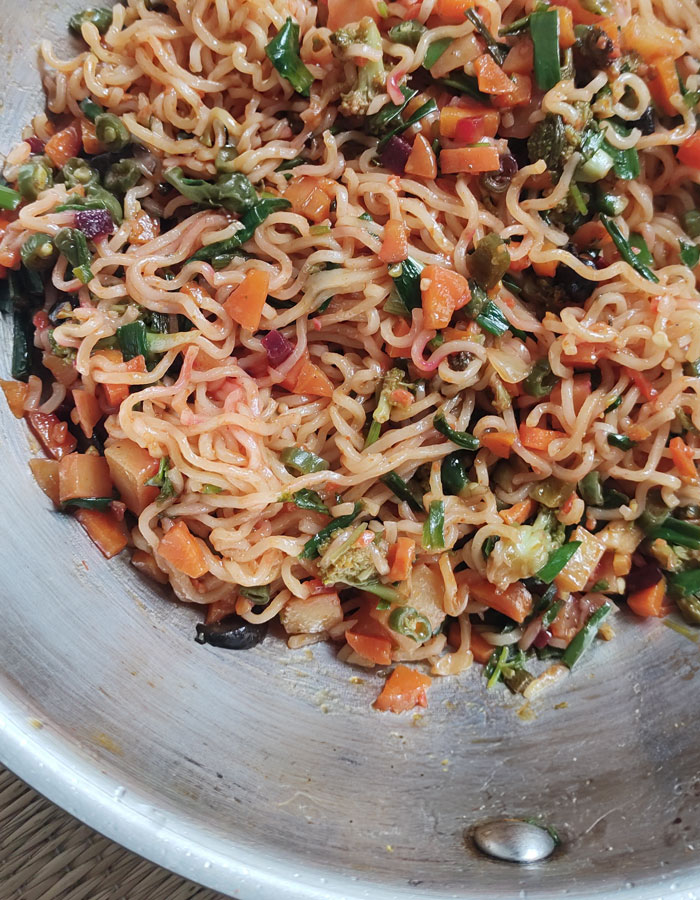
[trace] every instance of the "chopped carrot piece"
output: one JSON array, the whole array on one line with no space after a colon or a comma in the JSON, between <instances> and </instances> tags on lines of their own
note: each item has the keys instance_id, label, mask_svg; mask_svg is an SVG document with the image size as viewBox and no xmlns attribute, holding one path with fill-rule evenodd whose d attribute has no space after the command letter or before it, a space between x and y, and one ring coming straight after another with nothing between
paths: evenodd
<instances>
[{"instance_id":1,"label":"chopped carrot piece","mask_svg":"<svg viewBox=\"0 0 700 900\"><path fill-rule=\"evenodd\" d=\"M455 174L459 173L474 174L492 171L498 171L500 167L500 160L498 152L495 146L485 144L469 147L450 149L443 149L440 153L440 167L443 174Z\"/></svg>"},{"instance_id":2,"label":"chopped carrot piece","mask_svg":"<svg viewBox=\"0 0 700 900\"><path fill-rule=\"evenodd\" d=\"M59 465L59 498L61 503L76 499L106 498L112 496L112 483L108 466L105 458L96 454L71 453L61 458Z\"/></svg>"},{"instance_id":3,"label":"chopped carrot piece","mask_svg":"<svg viewBox=\"0 0 700 900\"><path fill-rule=\"evenodd\" d=\"M522 524L531 516L534 511L536 505L534 500L529 498L515 504L510 508L502 510L499 514L505 524L509 525Z\"/></svg>"},{"instance_id":4,"label":"chopped carrot piece","mask_svg":"<svg viewBox=\"0 0 700 900\"><path fill-rule=\"evenodd\" d=\"M511 453L513 445L516 439L516 435L511 432L488 432L481 435L479 439L482 446L486 447L490 452L499 457L505 459L509 457Z\"/></svg>"},{"instance_id":5,"label":"chopped carrot piece","mask_svg":"<svg viewBox=\"0 0 700 900\"><path fill-rule=\"evenodd\" d=\"M60 460L63 456L74 451L77 445L77 440L70 432L66 423L62 421L53 413L44 413L34 410L29 410L24 414L29 426L40 442L46 453L54 459Z\"/></svg>"},{"instance_id":6,"label":"chopped carrot piece","mask_svg":"<svg viewBox=\"0 0 700 900\"><path fill-rule=\"evenodd\" d=\"M82 139L78 121L74 120L67 127L53 135L45 144L44 151L56 168L61 169L69 159L78 156L82 147Z\"/></svg>"},{"instance_id":7,"label":"chopped carrot piece","mask_svg":"<svg viewBox=\"0 0 700 900\"><path fill-rule=\"evenodd\" d=\"M469 595L481 603L500 612L518 622L522 622L530 612L532 608L532 596L526 587L520 582L515 582L503 590L499 589L485 578L473 570L469 569L459 574L459 579L466 583Z\"/></svg>"},{"instance_id":8,"label":"chopped carrot piece","mask_svg":"<svg viewBox=\"0 0 700 900\"><path fill-rule=\"evenodd\" d=\"M472 628L470 638L470 643L469 647L475 661L485 665L489 660L494 650L494 646L490 644L483 638L479 632Z\"/></svg>"},{"instance_id":9,"label":"chopped carrot piece","mask_svg":"<svg viewBox=\"0 0 700 900\"><path fill-rule=\"evenodd\" d=\"M387 561L391 567L388 576L389 581L405 581L408 577L415 559L416 551L415 541L407 537L403 536L398 538L396 542L390 546L387 557Z\"/></svg>"},{"instance_id":10,"label":"chopped carrot piece","mask_svg":"<svg viewBox=\"0 0 700 900\"><path fill-rule=\"evenodd\" d=\"M131 244L142 245L157 237L160 233L160 221L155 217L148 214L145 210L141 210L130 223L130 227L129 240Z\"/></svg>"},{"instance_id":11,"label":"chopped carrot piece","mask_svg":"<svg viewBox=\"0 0 700 900\"><path fill-rule=\"evenodd\" d=\"M354 0L350 3L345 0L328 0L328 14L327 27L333 32L349 24L358 22L363 18L368 16L377 22L379 17L375 3L371 0Z\"/></svg>"},{"instance_id":12,"label":"chopped carrot piece","mask_svg":"<svg viewBox=\"0 0 700 900\"><path fill-rule=\"evenodd\" d=\"M532 81L528 74L524 74L516 73L512 75L512 88L509 92L500 94L495 94L491 97L494 105L500 108L504 108L526 106L530 104L532 96Z\"/></svg>"},{"instance_id":13,"label":"chopped carrot piece","mask_svg":"<svg viewBox=\"0 0 700 900\"><path fill-rule=\"evenodd\" d=\"M653 387L649 380L641 371L625 367L625 372L631 377L635 385L646 400L650 401L658 395L657 389Z\"/></svg>"},{"instance_id":14,"label":"chopped carrot piece","mask_svg":"<svg viewBox=\"0 0 700 900\"><path fill-rule=\"evenodd\" d=\"M662 617L668 614L671 610L671 604L666 601L666 580L663 578L654 585L636 592L628 596L627 601L628 607L637 615L641 617Z\"/></svg>"},{"instance_id":15,"label":"chopped carrot piece","mask_svg":"<svg viewBox=\"0 0 700 900\"><path fill-rule=\"evenodd\" d=\"M247 272L244 279L229 296L223 305L229 316L242 327L250 331L259 329L263 307L267 299L269 286L269 275L265 270L254 268Z\"/></svg>"},{"instance_id":16,"label":"chopped carrot piece","mask_svg":"<svg viewBox=\"0 0 700 900\"><path fill-rule=\"evenodd\" d=\"M576 413L578 413L586 400L591 394L591 377L589 373L578 373L573 376L572 393L573 406ZM562 404L562 390L560 381L555 387L550 396L552 402L557 405Z\"/></svg>"},{"instance_id":17,"label":"chopped carrot piece","mask_svg":"<svg viewBox=\"0 0 700 900\"><path fill-rule=\"evenodd\" d=\"M219 622L220 620L236 611L236 606L239 598L235 596L231 598L226 598L210 603L207 607L205 622L207 624L211 624Z\"/></svg>"},{"instance_id":18,"label":"chopped carrot piece","mask_svg":"<svg viewBox=\"0 0 700 900\"><path fill-rule=\"evenodd\" d=\"M519 432L520 441L524 447L536 450L547 450L552 442L560 438L566 438L567 436L564 432L528 426L523 423L520 425Z\"/></svg>"},{"instance_id":19,"label":"chopped carrot piece","mask_svg":"<svg viewBox=\"0 0 700 900\"><path fill-rule=\"evenodd\" d=\"M90 121L86 119L81 119L80 124L82 144L85 152L90 155L94 155L100 153L104 148L100 141L97 139L95 125Z\"/></svg>"},{"instance_id":20,"label":"chopped carrot piece","mask_svg":"<svg viewBox=\"0 0 700 900\"><path fill-rule=\"evenodd\" d=\"M385 347L385 352L392 358L401 358L406 356L410 356L410 347L406 348L398 348L388 344ZM396 323L393 330L394 334L398 337L402 337L406 335L410 332L411 328L410 324L404 319L399 319Z\"/></svg>"},{"instance_id":21,"label":"chopped carrot piece","mask_svg":"<svg viewBox=\"0 0 700 900\"><path fill-rule=\"evenodd\" d=\"M377 636L356 633L349 629L345 634L347 642L353 650L361 656L379 665L387 665L391 663L391 658L392 644L388 639Z\"/></svg>"},{"instance_id":22,"label":"chopped carrot piece","mask_svg":"<svg viewBox=\"0 0 700 900\"><path fill-rule=\"evenodd\" d=\"M553 9L556 9L559 21L559 45L564 49L568 48L574 45L576 41L576 37L574 31L573 14L569 8L561 6L554 6Z\"/></svg>"},{"instance_id":23,"label":"chopped carrot piece","mask_svg":"<svg viewBox=\"0 0 700 900\"><path fill-rule=\"evenodd\" d=\"M485 93L492 94L499 94L508 93L513 89L513 84L510 79L501 68L493 59L490 54L485 53L473 61L474 69L477 75L479 90Z\"/></svg>"},{"instance_id":24,"label":"chopped carrot piece","mask_svg":"<svg viewBox=\"0 0 700 900\"><path fill-rule=\"evenodd\" d=\"M158 553L176 569L192 578L198 578L206 574L209 568L206 557L199 540L191 534L184 520L178 520L161 539L158 546Z\"/></svg>"},{"instance_id":25,"label":"chopped carrot piece","mask_svg":"<svg viewBox=\"0 0 700 900\"><path fill-rule=\"evenodd\" d=\"M463 24L465 20L466 11L476 5L476 0L438 0L434 9L435 14L444 22L448 24Z\"/></svg>"},{"instance_id":26,"label":"chopped carrot piece","mask_svg":"<svg viewBox=\"0 0 700 900\"><path fill-rule=\"evenodd\" d=\"M405 166L405 172L416 176L430 179L434 179L437 174L437 160L430 144L426 137L420 134L415 138L411 152Z\"/></svg>"},{"instance_id":27,"label":"chopped carrot piece","mask_svg":"<svg viewBox=\"0 0 700 900\"><path fill-rule=\"evenodd\" d=\"M420 280L422 303L425 327L432 329L440 329L448 326L454 312L464 307L471 300L471 293L467 279L460 274L444 267L435 265L428 265L422 271Z\"/></svg>"},{"instance_id":28,"label":"chopped carrot piece","mask_svg":"<svg viewBox=\"0 0 700 900\"><path fill-rule=\"evenodd\" d=\"M624 49L638 53L647 63L665 57L675 60L684 54L684 45L683 32L679 29L666 26L656 17L651 19L634 13L622 29L621 36Z\"/></svg>"},{"instance_id":29,"label":"chopped carrot piece","mask_svg":"<svg viewBox=\"0 0 700 900\"><path fill-rule=\"evenodd\" d=\"M463 100L458 104L443 107L440 113L439 128L441 137L455 138L457 134L458 123L464 119L480 118L482 122L484 137L494 137L497 133L500 121L500 114L495 110L471 100L467 101Z\"/></svg>"},{"instance_id":30,"label":"chopped carrot piece","mask_svg":"<svg viewBox=\"0 0 700 900\"><path fill-rule=\"evenodd\" d=\"M408 256L409 250L407 229L403 223L399 220L390 219L386 224L384 230L384 239L379 253L379 257L383 262L391 264L401 262Z\"/></svg>"},{"instance_id":31,"label":"chopped carrot piece","mask_svg":"<svg viewBox=\"0 0 700 900\"><path fill-rule=\"evenodd\" d=\"M416 706L427 707L426 689L432 682L431 678L421 673L402 665L397 665L389 677L381 693L373 704L376 709L397 713L412 709Z\"/></svg>"},{"instance_id":32,"label":"chopped carrot piece","mask_svg":"<svg viewBox=\"0 0 700 900\"><path fill-rule=\"evenodd\" d=\"M126 524L116 516L114 512L80 508L76 510L75 517L85 529L90 537L108 560L123 551L128 544L129 534Z\"/></svg>"},{"instance_id":33,"label":"chopped carrot piece","mask_svg":"<svg viewBox=\"0 0 700 900\"><path fill-rule=\"evenodd\" d=\"M578 345L574 354L562 354L561 361L565 364L571 366L585 368L595 368L599 360L606 356L606 346L603 344L599 344L587 342L583 342Z\"/></svg>"},{"instance_id":34,"label":"chopped carrot piece","mask_svg":"<svg viewBox=\"0 0 700 900\"><path fill-rule=\"evenodd\" d=\"M681 144L678 150L677 155L678 160L683 164L693 168L700 169L700 133L697 132Z\"/></svg>"},{"instance_id":35,"label":"chopped carrot piece","mask_svg":"<svg viewBox=\"0 0 700 900\"><path fill-rule=\"evenodd\" d=\"M59 491L59 461L54 459L33 458L29 460L29 465L36 482L41 489L49 498L57 508L60 502Z\"/></svg>"},{"instance_id":36,"label":"chopped carrot piece","mask_svg":"<svg viewBox=\"0 0 700 900\"><path fill-rule=\"evenodd\" d=\"M543 278L553 278L556 274L558 263L557 259L545 262L536 262L532 261L532 267L536 275Z\"/></svg>"},{"instance_id":37,"label":"chopped carrot piece","mask_svg":"<svg viewBox=\"0 0 700 900\"><path fill-rule=\"evenodd\" d=\"M28 391L28 385L21 382L13 381L0 381L0 388L1 386L9 408L15 418L22 418L24 414L24 405Z\"/></svg>"},{"instance_id":38,"label":"chopped carrot piece","mask_svg":"<svg viewBox=\"0 0 700 900\"><path fill-rule=\"evenodd\" d=\"M291 180L284 193L284 198L291 202L293 212L303 216L317 224L328 217L330 210L330 198L320 187L318 179L311 176L303 176Z\"/></svg>"},{"instance_id":39,"label":"chopped carrot piece","mask_svg":"<svg viewBox=\"0 0 700 900\"><path fill-rule=\"evenodd\" d=\"M679 436L675 436L669 443L669 448L673 462L681 476L684 480L696 481L698 475L694 459L694 450Z\"/></svg>"},{"instance_id":40,"label":"chopped carrot piece","mask_svg":"<svg viewBox=\"0 0 700 900\"><path fill-rule=\"evenodd\" d=\"M510 50L502 67L504 72L509 75L517 74L526 75L531 75L534 69L534 48L531 38L527 37L521 37Z\"/></svg>"},{"instance_id":41,"label":"chopped carrot piece","mask_svg":"<svg viewBox=\"0 0 700 900\"><path fill-rule=\"evenodd\" d=\"M334 386L322 370L310 360L307 350L287 374L280 384L288 390L296 394L305 394L330 398L333 394Z\"/></svg>"},{"instance_id":42,"label":"chopped carrot piece","mask_svg":"<svg viewBox=\"0 0 700 900\"><path fill-rule=\"evenodd\" d=\"M675 60L669 57L663 57L649 65L649 70L645 80L655 104L662 113L669 116L679 115L678 106L673 103L673 99L681 100L681 89ZM683 104L679 103L680 108Z\"/></svg>"},{"instance_id":43,"label":"chopped carrot piece","mask_svg":"<svg viewBox=\"0 0 700 900\"><path fill-rule=\"evenodd\" d=\"M75 424L79 424L85 436L89 439L91 438L95 427L102 417L102 413L96 395L86 390L78 388L71 390L75 408L72 413L71 416Z\"/></svg>"}]
</instances>

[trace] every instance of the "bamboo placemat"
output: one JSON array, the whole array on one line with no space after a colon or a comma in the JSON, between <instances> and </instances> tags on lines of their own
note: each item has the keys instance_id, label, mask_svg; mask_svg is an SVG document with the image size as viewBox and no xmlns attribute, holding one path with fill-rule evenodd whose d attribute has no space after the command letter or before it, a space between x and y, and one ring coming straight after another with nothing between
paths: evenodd
<instances>
[{"instance_id":1,"label":"bamboo placemat","mask_svg":"<svg viewBox=\"0 0 700 900\"><path fill-rule=\"evenodd\" d=\"M0 766L0 900L228 900L221 895L185 880L139 857L101 835L61 810Z\"/></svg>"}]
</instances>

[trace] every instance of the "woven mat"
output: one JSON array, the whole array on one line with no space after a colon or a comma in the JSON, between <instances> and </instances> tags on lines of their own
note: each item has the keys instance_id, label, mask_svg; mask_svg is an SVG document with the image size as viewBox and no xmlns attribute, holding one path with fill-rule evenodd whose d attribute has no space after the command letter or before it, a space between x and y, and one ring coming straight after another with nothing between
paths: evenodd
<instances>
[{"instance_id":1,"label":"woven mat","mask_svg":"<svg viewBox=\"0 0 700 900\"><path fill-rule=\"evenodd\" d=\"M104 837L61 810L0 766L0 900L227 900L222 895L200 887L146 861Z\"/></svg>"}]
</instances>

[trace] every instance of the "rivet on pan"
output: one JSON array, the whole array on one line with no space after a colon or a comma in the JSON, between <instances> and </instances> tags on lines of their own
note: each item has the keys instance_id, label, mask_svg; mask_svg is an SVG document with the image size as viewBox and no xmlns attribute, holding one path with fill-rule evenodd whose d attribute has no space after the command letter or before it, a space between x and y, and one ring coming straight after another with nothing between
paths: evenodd
<instances>
[{"instance_id":1,"label":"rivet on pan","mask_svg":"<svg viewBox=\"0 0 700 900\"><path fill-rule=\"evenodd\" d=\"M536 862L547 858L554 851L556 844L554 839L546 829L530 823L515 819L503 819L480 824L473 829L473 840L479 850L488 855L501 860L522 864Z\"/></svg>"}]
</instances>

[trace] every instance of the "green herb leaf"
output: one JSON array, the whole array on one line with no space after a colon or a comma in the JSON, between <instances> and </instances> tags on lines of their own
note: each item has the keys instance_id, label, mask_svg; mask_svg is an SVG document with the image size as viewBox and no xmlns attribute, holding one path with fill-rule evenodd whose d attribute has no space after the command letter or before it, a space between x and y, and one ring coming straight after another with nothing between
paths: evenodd
<instances>
[{"instance_id":1,"label":"green herb leaf","mask_svg":"<svg viewBox=\"0 0 700 900\"><path fill-rule=\"evenodd\" d=\"M434 99L431 98L423 104L405 121L402 120L396 125L378 142L377 147L378 152L381 152L391 138L402 133L406 130L414 125L426 116L437 111L438 107Z\"/></svg>"},{"instance_id":2,"label":"green herb leaf","mask_svg":"<svg viewBox=\"0 0 700 900\"><path fill-rule=\"evenodd\" d=\"M330 517L331 514L328 508L320 496L317 492L309 489L302 489L293 494L292 499L296 506L302 509L319 512Z\"/></svg>"},{"instance_id":3,"label":"green herb leaf","mask_svg":"<svg viewBox=\"0 0 700 900\"><path fill-rule=\"evenodd\" d=\"M407 311L421 308L422 302L420 287L420 278L423 266L410 256L403 261L390 269L390 275L392 276L397 293Z\"/></svg>"},{"instance_id":4,"label":"green herb leaf","mask_svg":"<svg viewBox=\"0 0 700 900\"><path fill-rule=\"evenodd\" d=\"M240 220L242 227L230 238L207 245L201 248L190 257L186 262L201 260L212 262L212 261L225 259L238 251L243 244L254 236L256 228L264 222L272 213L290 208L292 203L281 197L269 198L265 197L258 200L253 207L244 213Z\"/></svg>"},{"instance_id":5,"label":"green herb leaf","mask_svg":"<svg viewBox=\"0 0 700 900\"><path fill-rule=\"evenodd\" d=\"M600 220L613 240L623 260L633 267L641 276L654 283L658 283L659 279L650 267L650 262L646 263L633 250L631 240L626 240L615 222L607 216L600 214Z\"/></svg>"},{"instance_id":6,"label":"green herb leaf","mask_svg":"<svg viewBox=\"0 0 700 900\"><path fill-rule=\"evenodd\" d=\"M627 451L635 446L635 442L625 435L611 433L607 435L607 442L610 446Z\"/></svg>"},{"instance_id":7,"label":"green herb leaf","mask_svg":"<svg viewBox=\"0 0 700 900\"><path fill-rule=\"evenodd\" d=\"M410 485L395 472L392 471L380 477L380 479L394 494L398 499L407 502L410 508L415 512L423 512L423 506L421 500L414 492Z\"/></svg>"},{"instance_id":8,"label":"green herb leaf","mask_svg":"<svg viewBox=\"0 0 700 900\"><path fill-rule=\"evenodd\" d=\"M275 37L268 44L265 49L266 54L279 74L290 82L295 91L303 96L308 97L310 93L310 87L313 81L313 76L301 59L299 53L299 24L288 16L284 25Z\"/></svg>"},{"instance_id":9,"label":"green herb leaf","mask_svg":"<svg viewBox=\"0 0 700 900\"><path fill-rule=\"evenodd\" d=\"M170 465L170 461L168 457L161 457L159 463L159 468L157 474L145 482L145 486L152 486L160 488L160 492L157 498L157 502L162 502L169 499L175 495L175 489L169 477Z\"/></svg>"},{"instance_id":10,"label":"green herb leaf","mask_svg":"<svg viewBox=\"0 0 700 900\"><path fill-rule=\"evenodd\" d=\"M485 42L487 51L498 65L502 66L510 50L509 45L497 41L491 33L480 16L473 7L467 10L466 15L469 20L474 26Z\"/></svg>"}]
</instances>

